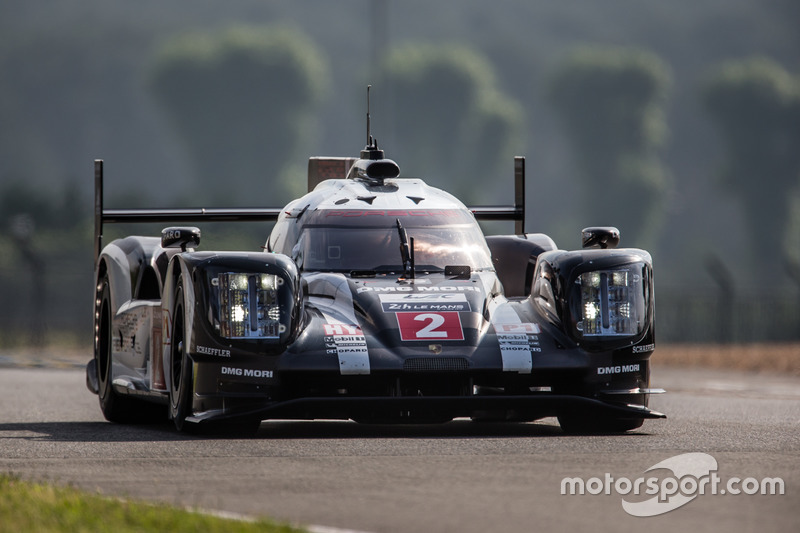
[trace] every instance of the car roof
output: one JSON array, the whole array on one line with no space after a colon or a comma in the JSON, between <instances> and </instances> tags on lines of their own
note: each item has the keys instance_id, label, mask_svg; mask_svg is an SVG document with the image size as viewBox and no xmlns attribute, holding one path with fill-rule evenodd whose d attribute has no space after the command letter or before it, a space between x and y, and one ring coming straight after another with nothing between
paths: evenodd
<instances>
[{"instance_id":1,"label":"car roof","mask_svg":"<svg viewBox=\"0 0 800 533\"><path fill-rule=\"evenodd\" d=\"M285 210L287 216L298 216L303 213L321 210L352 211L372 211L399 210L398 217L404 212L415 211L422 215L425 211L442 210L453 210L469 212L468 208L460 201L449 193L428 185L420 178L394 178L386 180L380 184L374 184L363 180L353 179L332 179L323 181L316 186L314 190L289 204Z\"/></svg>"}]
</instances>

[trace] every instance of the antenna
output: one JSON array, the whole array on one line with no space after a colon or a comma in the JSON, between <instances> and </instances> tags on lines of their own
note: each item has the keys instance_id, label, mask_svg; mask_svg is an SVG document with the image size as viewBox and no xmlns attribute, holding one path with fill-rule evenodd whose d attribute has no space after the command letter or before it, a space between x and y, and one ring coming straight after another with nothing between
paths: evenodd
<instances>
[{"instance_id":1,"label":"antenna","mask_svg":"<svg viewBox=\"0 0 800 533\"><path fill-rule=\"evenodd\" d=\"M372 144L372 140L370 124L370 93L371 85L367 85L367 113L366 117L367 133L367 146L370 146Z\"/></svg>"},{"instance_id":2,"label":"antenna","mask_svg":"<svg viewBox=\"0 0 800 533\"><path fill-rule=\"evenodd\" d=\"M370 120L371 122L370 107L370 93L371 85L367 85L367 112L366 116L367 132L367 144L361 152L361 159L375 160L384 159L384 152L378 148L377 140L372 137L371 132L371 127Z\"/></svg>"}]
</instances>

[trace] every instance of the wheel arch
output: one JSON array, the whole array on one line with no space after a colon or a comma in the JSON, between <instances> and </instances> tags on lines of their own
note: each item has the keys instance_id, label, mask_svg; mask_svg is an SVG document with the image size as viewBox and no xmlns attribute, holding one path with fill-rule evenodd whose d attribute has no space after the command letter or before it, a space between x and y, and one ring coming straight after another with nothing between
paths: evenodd
<instances>
[{"instance_id":1,"label":"wheel arch","mask_svg":"<svg viewBox=\"0 0 800 533\"><path fill-rule=\"evenodd\" d=\"M557 249L556 244L549 236L539 233L519 235L503 235L487 236L486 241L492 255L492 259L498 278L503 286L505 296L510 297L526 297L530 294L533 275L538 257L541 253Z\"/></svg>"},{"instance_id":2,"label":"wheel arch","mask_svg":"<svg viewBox=\"0 0 800 533\"><path fill-rule=\"evenodd\" d=\"M108 279L110 290L110 300L113 317L124 303L131 300L133 292L130 277L130 264L127 256L119 247L112 243L105 247L98 261L96 277L96 291L100 291L102 282L104 278Z\"/></svg>"}]
</instances>

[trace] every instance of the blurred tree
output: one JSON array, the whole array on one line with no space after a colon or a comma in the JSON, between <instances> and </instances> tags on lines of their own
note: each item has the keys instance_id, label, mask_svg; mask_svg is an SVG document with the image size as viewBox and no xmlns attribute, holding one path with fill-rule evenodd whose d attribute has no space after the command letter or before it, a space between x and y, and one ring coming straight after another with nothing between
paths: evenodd
<instances>
[{"instance_id":1,"label":"blurred tree","mask_svg":"<svg viewBox=\"0 0 800 533\"><path fill-rule=\"evenodd\" d=\"M18 271L13 271L9 279L3 279L5 272L0 272L0 281L4 281L22 289L17 295L27 300L26 305L16 305L17 313L24 316L25 325L22 329L27 331L26 338L20 339L35 347L42 347L46 341L47 326L45 313L48 301L46 266L46 255L40 251L42 230L62 229L65 225L74 226L74 220L84 212L79 205L74 206L77 212L74 217L67 220L63 218L64 205L60 205L51 192L32 186L29 182L13 181L0 188L0 231L11 238L5 243L0 243L0 251L5 255L11 253L13 265ZM74 199L74 186L72 191L62 196ZM11 245L8 249L4 249L6 243Z\"/></svg>"},{"instance_id":2,"label":"blurred tree","mask_svg":"<svg viewBox=\"0 0 800 533\"><path fill-rule=\"evenodd\" d=\"M324 63L314 45L298 32L286 29L237 27L216 33L184 35L166 44L157 55L151 76L154 93L185 142L198 176L197 197L218 203L238 199L251 199L253 194L264 192L267 203L277 204L305 191L305 172L290 177L290 166L305 154L302 150L313 131L313 113L321 99L327 76Z\"/></svg>"},{"instance_id":3,"label":"blurred tree","mask_svg":"<svg viewBox=\"0 0 800 533\"><path fill-rule=\"evenodd\" d=\"M790 209L788 227L784 237L783 248L786 252L785 259L786 271L790 278L800 290L800 248L797 243L800 243L800 194L795 194Z\"/></svg>"},{"instance_id":4,"label":"blurred tree","mask_svg":"<svg viewBox=\"0 0 800 533\"><path fill-rule=\"evenodd\" d=\"M13 180L3 186L0 190L0 227L10 229L16 219L21 215L29 219L31 223L41 227L50 227L60 223L56 216L57 207L55 199L50 191L45 192L41 188L35 187L28 182L24 182L20 180Z\"/></svg>"},{"instance_id":5,"label":"blurred tree","mask_svg":"<svg viewBox=\"0 0 800 533\"><path fill-rule=\"evenodd\" d=\"M78 182L74 180L66 180L63 184L61 190L43 189L32 184L32 180L12 179L0 188L0 228L10 228L20 215L27 218L38 228L63 232L73 229L89 217L89 207L81 197Z\"/></svg>"},{"instance_id":6,"label":"blurred tree","mask_svg":"<svg viewBox=\"0 0 800 533\"><path fill-rule=\"evenodd\" d=\"M397 157L404 175L422 177L434 184L444 186L467 203L490 203L499 199L492 196L496 189L485 187L486 181L505 174L511 183L514 153L521 145L519 137L523 122L523 112L517 103L497 89L495 75L486 59L471 49L460 46L407 45L392 50L383 64L382 86L389 87L392 95L391 100L376 98L378 110L392 106L393 130L387 150L387 157ZM376 128L374 132L378 137L383 128Z\"/></svg>"},{"instance_id":7,"label":"blurred tree","mask_svg":"<svg viewBox=\"0 0 800 533\"><path fill-rule=\"evenodd\" d=\"M609 47L586 47L575 50L554 73L549 84L549 97L564 123L568 137L574 147L577 164L583 186L581 200L586 223L615 225L621 229L624 240L636 246L652 247L664 213L668 179L656 153L666 138L664 107L671 76L668 68L656 55L640 49Z\"/></svg>"},{"instance_id":8,"label":"blurred tree","mask_svg":"<svg viewBox=\"0 0 800 533\"><path fill-rule=\"evenodd\" d=\"M800 183L800 79L793 76L772 60L760 56L723 63L710 74L702 93L703 102L724 140L726 151L725 161L720 174L720 184L739 198L747 221L751 246L762 274L775 275L791 256L790 245L784 241L791 219L793 197L797 194ZM791 247L796 249L797 241Z\"/></svg>"}]
</instances>

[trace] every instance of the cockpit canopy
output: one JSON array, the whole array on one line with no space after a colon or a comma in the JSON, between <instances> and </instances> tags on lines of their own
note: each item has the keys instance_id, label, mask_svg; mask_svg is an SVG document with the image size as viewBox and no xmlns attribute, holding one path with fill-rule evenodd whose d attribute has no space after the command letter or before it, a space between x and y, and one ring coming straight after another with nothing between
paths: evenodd
<instances>
[{"instance_id":1,"label":"cockpit canopy","mask_svg":"<svg viewBox=\"0 0 800 533\"><path fill-rule=\"evenodd\" d=\"M368 271L385 272L403 270L399 221L409 239L413 238L416 270L435 272L444 270L446 266L470 266L473 271L493 269L488 248L481 230L471 213L465 209L357 210L322 209L304 214L301 227L296 233L296 239L276 239L274 244L282 244L281 248L271 250L291 256L302 271L324 271L337 272ZM285 220L290 223L300 223L300 221Z\"/></svg>"}]
</instances>

